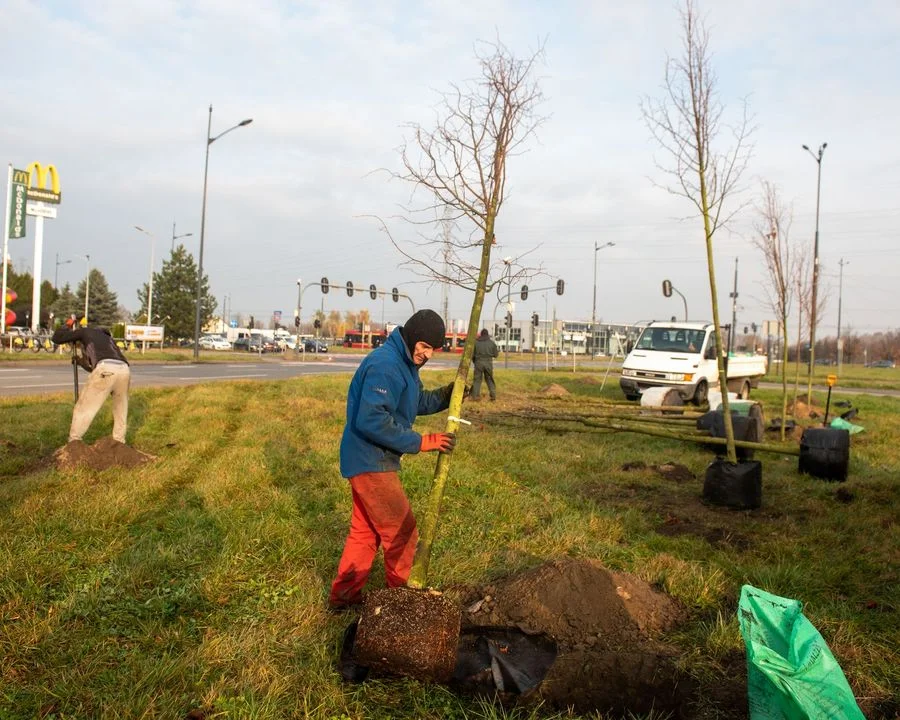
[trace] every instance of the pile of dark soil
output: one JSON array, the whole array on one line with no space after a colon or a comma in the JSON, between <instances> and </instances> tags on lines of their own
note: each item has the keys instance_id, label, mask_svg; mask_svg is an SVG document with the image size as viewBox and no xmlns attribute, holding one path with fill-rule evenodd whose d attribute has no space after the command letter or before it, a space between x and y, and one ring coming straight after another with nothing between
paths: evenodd
<instances>
[{"instance_id":1,"label":"pile of dark soil","mask_svg":"<svg viewBox=\"0 0 900 720\"><path fill-rule=\"evenodd\" d=\"M54 456L56 465L59 470L69 470L78 467L86 467L93 470L103 470L115 467L133 468L155 459L152 455L137 450L125 444L118 442L111 437L105 437L96 441L93 445L89 445L79 440L72 441L57 451Z\"/></svg>"},{"instance_id":2,"label":"pile of dark soil","mask_svg":"<svg viewBox=\"0 0 900 720\"><path fill-rule=\"evenodd\" d=\"M539 394L550 397L559 397L566 396L570 394L568 390L559 384L553 383L540 389Z\"/></svg>"},{"instance_id":3,"label":"pile of dark soil","mask_svg":"<svg viewBox=\"0 0 900 720\"><path fill-rule=\"evenodd\" d=\"M543 633L557 641L559 655L540 687L540 696L561 709L572 707L579 712L643 713L652 709L672 713L673 717L689 717L688 707L694 691L694 683L676 667L675 660L680 651L661 642L658 637L684 620L684 612L673 599L628 574L612 572L595 561L564 558L473 590L467 595L463 619L464 628L510 626L531 634Z\"/></svg>"}]
</instances>

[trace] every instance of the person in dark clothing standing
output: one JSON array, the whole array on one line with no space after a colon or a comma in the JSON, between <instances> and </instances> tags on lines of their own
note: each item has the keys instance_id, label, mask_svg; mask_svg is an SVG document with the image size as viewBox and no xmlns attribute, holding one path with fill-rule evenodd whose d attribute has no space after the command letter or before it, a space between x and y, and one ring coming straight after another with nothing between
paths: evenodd
<instances>
[{"instance_id":1,"label":"person in dark clothing standing","mask_svg":"<svg viewBox=\"0 0 900 720\"><path fill-rule=\"evenodd\" d=\"M435 414L448 408L454 383L431 391L424 391L418 371L443 344L445 332L443 320L433 310L421 310L412 315L405 325L394 330L384 344L372 351L359 366L348 389L346 421L340 446L340 468L342 476L349 480L353 503L350 527L329 596L329 606L334 612L362 602L362 593L379 546L383 546L387 587L404 586L409 577L418 537L415 519L399 477L400 459L403 454L433 451L450 453L456 444L453 433L419 434L411 428L418 414Z\"/></svg>"},{"instance_id":2,"label":"person in dark clothing standing","mask_svg":"<svg viewBox=\"0 0 900 720\"><path fill-rule=\"evenodd\" d=\"M64 327L58 328L51 338L54 344L75 343L74 349L76 362L90 374L87 384L79 395L73 413L69 434L69 442L81 440L108 396L112 395L113 429L113 439L125 444L127 426L128 396L130 381L130 366L106 328L94 327L76 327L74 318L70 318Z\"/></svg>"},{"instance_id":3,"label":"person in dark clothing standing","mask_svg":"<svg viewBox=\"0 0 900 720\"><path fill-rule=\"evenodd\" d=\"M473 360L474 364L474 379L471 399L476 400L480 399L481 382L483 377L486 382L491 402L496 400L496 388L493 376L493 359L499 356L498 348L495 342L491 339L487 329L482 329L476 341Z\"/></svg>"}]
</instances>

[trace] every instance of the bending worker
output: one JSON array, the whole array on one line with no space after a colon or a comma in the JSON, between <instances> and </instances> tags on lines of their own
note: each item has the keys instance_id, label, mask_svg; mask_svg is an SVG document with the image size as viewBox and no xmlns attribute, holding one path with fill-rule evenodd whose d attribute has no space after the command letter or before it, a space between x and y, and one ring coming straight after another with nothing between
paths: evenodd
<instances>
[{"instance_id":1,"label":"bending worker","mask_svg":"<svg viewBox=\"0 0 900 720\"><path fill-rule=\"evenodd\" d=\"M329 599L330 609L338 611L362 602L362 592L379 546L383 546L387 586L394 587L405 585L410 573L418 537L415 519L399 477L400 459L403 454L433 451L452 452L456 437L451 433L419 434L411 428L418 414L433 414L448 408L454 383L435 390L424 391L418 371L431 357L434 349L442 347L446 331L441 317L432 310L420 310L410 317L404 326L395 328L384 344L371 352L356 370L348 391L346 421L340 448L340 468L342 476L349 479L353 503L350 527Z\"/></svg>"},{"instance_id":2,"label":"bending worker","mask_svg":"<svg viewBox=\"0 0 900 720\"><path fill-rule=\"evenodd\" d=\"M54 344L81 343L81 353L76 345L73 349L76 362L90 374L87 384L80 393L74 409L68 438L69 442L81 440L108 396L112 395L113 439L125 444L127 426L128 396L130 381L130 367L107 329L89 326L76 327L74 318L69 318L65 326L57 329L51 339Z\"/></svg>"}]
</instances>

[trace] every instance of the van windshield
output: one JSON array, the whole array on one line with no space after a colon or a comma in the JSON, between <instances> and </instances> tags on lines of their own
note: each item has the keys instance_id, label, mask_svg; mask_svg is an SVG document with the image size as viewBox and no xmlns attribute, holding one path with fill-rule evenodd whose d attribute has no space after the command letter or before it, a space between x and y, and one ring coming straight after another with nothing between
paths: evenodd
<instances>
[{"instance_id":1,"label":"van windshield","mask_svg":"<svg viewBox=\"0 0 900 720\"><path fill-rule=\"evenodd\" d=\"M705 330L653 326L644 329L636 344L635 349L658 351L679 352L687 352L692 353L701 351L705 334Z\"/></svg>"}]
</instances>

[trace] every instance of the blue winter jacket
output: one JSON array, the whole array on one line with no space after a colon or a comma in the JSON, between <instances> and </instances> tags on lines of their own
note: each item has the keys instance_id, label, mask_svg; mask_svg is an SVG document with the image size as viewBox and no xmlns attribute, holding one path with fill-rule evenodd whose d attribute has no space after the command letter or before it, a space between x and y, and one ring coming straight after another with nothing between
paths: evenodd
<instances>
[{"instance_id":1,"label":"blue winter jacket","mask_svg":"<svg viewBox=\"0 0 900 720\"><path fill-rule=\"evenodd\" d=\"M370 353L355 372L348 391L346 423L340 446L340 469L342 476L348 478L362 473L399 471L401 454L419 452L422 436L411 428L418 414L434 414L449 407L450 393L444 388L428 391L422 387L418 372L398 326L394 329L384 344Z\"/></svg>"}]
</instances>

